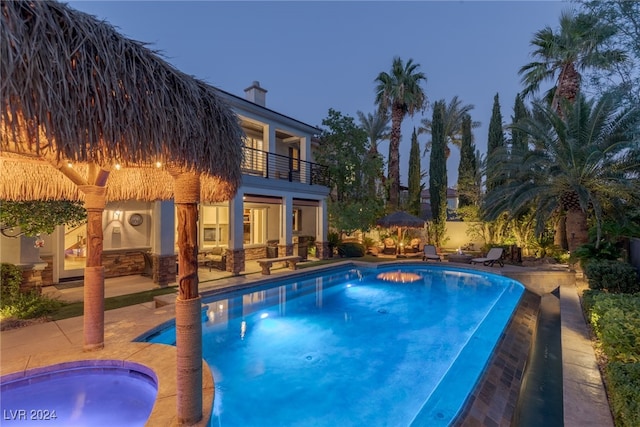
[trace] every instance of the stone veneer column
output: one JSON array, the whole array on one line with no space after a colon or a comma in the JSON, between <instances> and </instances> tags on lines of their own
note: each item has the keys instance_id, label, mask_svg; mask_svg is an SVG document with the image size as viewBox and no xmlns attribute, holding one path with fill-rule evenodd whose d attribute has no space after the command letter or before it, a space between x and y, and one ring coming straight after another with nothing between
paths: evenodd
<instances>
[{"instance_id":1,"label":"stone veneer column","mask_svg":"<svg viewBox=\"0 0 640 427\"><path fill-rule=\"evenodd\" d=\"M278 256L290 256L294 255L294 245L292 244L284 245L280 244L279 246L278 244Z\"/></svg>"},{"instance_id":2,"label":"stone veneer column","mask_svg":"<svg viewBox=\"0 0 640 427\"><path fill-rule=\"evenodd\" d=\"M239 275L240 272L245 270L245 249L237 249L233 250L231 249L227 249L226 254L226 271L231 272L235 275Z\"/></svg>"},{"instance_id":3,"label":"stone veneer column","mask_svg":"<svg viewBox=\"0 0 640 427\"><path fill-rule=\"evenodd\" d=\"M328 242L317 242L315 243L316 247L316 254L317 258L322 259L327 259L329 258L331 254Z\"/></svg>"},{"instance_id":4,"label":"stone veneer column","mask_svg":"<svg viewBox=\"0 0 640 427\"><path fill-rule=\"evenodd\" d=\"M41 287L43 283L42 278L42 272L47 265L45 262L28 265L18 266L22 272L22 282L20 286L20 290L24 292L30 291L34 290L39 293L41 292Z\"/></svg>"},{"instance_id":5,"label":"stone veneer column","mask_svg":"<svg viewBox=\"0 0 640 427\"><path fill-rule=\"evenodd\" d=\"M176 277L177 271L176 267L177 257L176 255L165 255L151 254L152 264L152 276L153 282L157 284L160 287L167 287L169 283L173 283L176 282Z\"/></svg>"}]
</instances>

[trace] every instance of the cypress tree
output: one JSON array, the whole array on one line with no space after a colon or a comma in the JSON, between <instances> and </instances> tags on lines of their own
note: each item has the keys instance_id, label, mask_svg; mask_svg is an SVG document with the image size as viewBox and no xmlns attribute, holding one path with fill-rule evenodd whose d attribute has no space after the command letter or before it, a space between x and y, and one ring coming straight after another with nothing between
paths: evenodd
<instances>
[{"instance_id":1,"label":"cypress tree","mask_svg":"<svg viewBox=\"0 0 640 427\"><path fill-rule=\"evenodd\" d=\"M415 127L414 127L411 141L411 145L409 161L408 180L408 194L409 192L408 208L409 212L416 216L420 216L421 211L420 207L422 186L421 181L421 169L420 150Z\"/></svg>"},{"instance_id":2,"label":"cypress tree","mask_svg":"<svg viewBox=\"0 0 640 427\"><path fill-rule=\"evenodd\" d=\"M519 151L523 151L527 149L528 145L528 140L526 135L523 131L516 129L512 128L511 133L511 145L513 150ZM516 124L529 116L528 112L521 95L517 93L514 105L514 114L512 118L512 124Z\"/></svg>"},{"instance_id":3,"label":"cypress tree","mask_svg":"<svg viewBox=\"0 0 640 427\"><path fill-rule=\"evenodd\" d=\"M446 136L444 133L445 102L442 100L435 103L434 107L431 130L432 144L430 159L429 180L429 187L431 207L434 229L435 245L440 247L443 240L447 216L447 181L446 158Z\"/></svg>"},{"instance_id":4,"label":"cypress tree","mask_svg":"<svg viewBox=\"0 0 640 427\"><path fill-rule=\"evenodd\" d=\"M473 136L471 130L471 118L467 113L463 118L461 131L462 135L461 144L461 156L458 171L458 192L459 208L474 205L478 202L477 190L475 183L475 179L477 171L477 166L475 154L475 144L473 144Z\"/></svg>"},{"instance_id":5,"label":"cypress tree","mask_svg":"<svg viewBox=\"0 0 640 427\"><path fill-rule=\"evenodd\" d=\"M503 122L500 109L499 94L495 94L488 135L487 166L487 173L486 184L488 192L501 184L502 183L495 177L498 172L495 165L496 161L495 155L497 150L505 146L505 138L503 130Z\"/></svg>"}]
</instances>

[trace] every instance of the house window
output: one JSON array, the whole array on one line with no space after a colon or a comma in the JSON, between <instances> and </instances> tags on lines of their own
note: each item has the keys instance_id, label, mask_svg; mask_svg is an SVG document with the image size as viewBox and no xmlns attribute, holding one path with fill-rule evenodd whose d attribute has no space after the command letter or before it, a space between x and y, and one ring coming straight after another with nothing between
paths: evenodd
<instances>
[{"instance_id":1,"label":"house window","mask_svg":"<svg viewBox=\"0 0 640 427\"><path fill-rule=\"evenodd\" d=\"M295 172L299 171L300 165L300 152L298 147L289 147L289 154L290 170Z\"/></svg>"},{"instance_id":2,"label":"house window","mask_svg":"<svg viewBox=\"0 0 640 427\"><path fill-rule=\"evenodd\" d=\"M243 167L244 170L250 172L262 172L265 168L265 154L263 151L263 140L255 137L248 136L244 138L245 152Z\"/></svg>"},{"instance_id":3,"label":"house window","mask_svg":"<svg viewBox=\"0 0 640 427\"><path fill-rule=\"evenodd\" d=\"M266 208L250 208L248 209L244 209L243 220L243 244L264 244L266 241Z\"/></svg>"},{"instance_id":4,"label":"house window","mask_svg":"<svg viewBox=\"0 0 640 427\"><path fill-rule=\"evenodd\" d=\"M228 241L228 207L224 206L206 205L201 205L201 211L199 215L202 224L199 238L202 243L201 246L204 247L226 245Z\"/></svg>"}]
</instances>

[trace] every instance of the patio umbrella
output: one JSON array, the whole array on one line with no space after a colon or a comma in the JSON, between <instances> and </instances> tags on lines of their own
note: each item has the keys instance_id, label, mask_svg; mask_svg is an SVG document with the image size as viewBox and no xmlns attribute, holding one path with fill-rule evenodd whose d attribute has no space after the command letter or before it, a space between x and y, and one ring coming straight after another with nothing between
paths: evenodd
<instances>
[{"instance_id":1,"label":"patio umbrella","mask_svg":"<svg viewBox=\"0 0 640 427\"><path fill-rule=\"evenodd\" d=\"M381 218L376 221L377 225L388 228L394 227L398 227L398 238L400 243L402 237L402 227L409 228L423 228L426 221L405 211L396 211Z\"/></svg>"},{"instance_id":2,"label":"patio umbrella","mask_svg":"<svg viewBox=\"0 0 640 427\"><path fill-rule=\"evenodd\" d=\"M235 195L241 179L242 133L237 117L218 95L217 89L179 71L141 43L121 36L107 23L54 1L3 1L0 6L0 103L0 200L83 200L87 211L87 258L85 270L84 350L101 349L104 344L104 268L101 264L102 248L102 212L107 201L132 199L150 201L172 199L176 202L180 274L176 311L178 367L178 422L193 423L202 418L202 362L200 306L197 270L197 203L228 200Z\"/></svg>"}]
</instances>

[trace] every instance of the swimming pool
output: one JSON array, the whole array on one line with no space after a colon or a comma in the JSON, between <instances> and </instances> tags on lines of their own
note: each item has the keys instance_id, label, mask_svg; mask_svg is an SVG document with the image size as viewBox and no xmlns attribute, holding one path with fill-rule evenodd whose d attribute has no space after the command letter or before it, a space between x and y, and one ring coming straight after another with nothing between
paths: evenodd
<instances>
[{"instance_id":1,"label":"swimming pool","mask_svg":"<svg viewBox=\"0 0 640 427\"><path fill-rule=\"evenodd\" d=\"M266 285L204 298L209 307L203 314L203 355L213 373L216 390L211 426L358 426L447 425L454 419L477 381L524 290L523 286L514 280L484 272L419 264L404 264L377 268L349 267L302 275ZM168 326L147 336L144 340L175 345L175 328Z\"/></svg>"},{"instance_id":2,"label":"swimming pool","mask_svg":"<svg viewBox=\"0 0 640 427\"><path fill-rule=\"evenodd\" d=\"M0 425L9 425L96 426L144 426L153 408L157 393L157 380L153 371L139 364L128 362L104 360L88 360L62 363L8 375L2 377L0 409L2 414Z\"/></svg>"}]
</instances>

